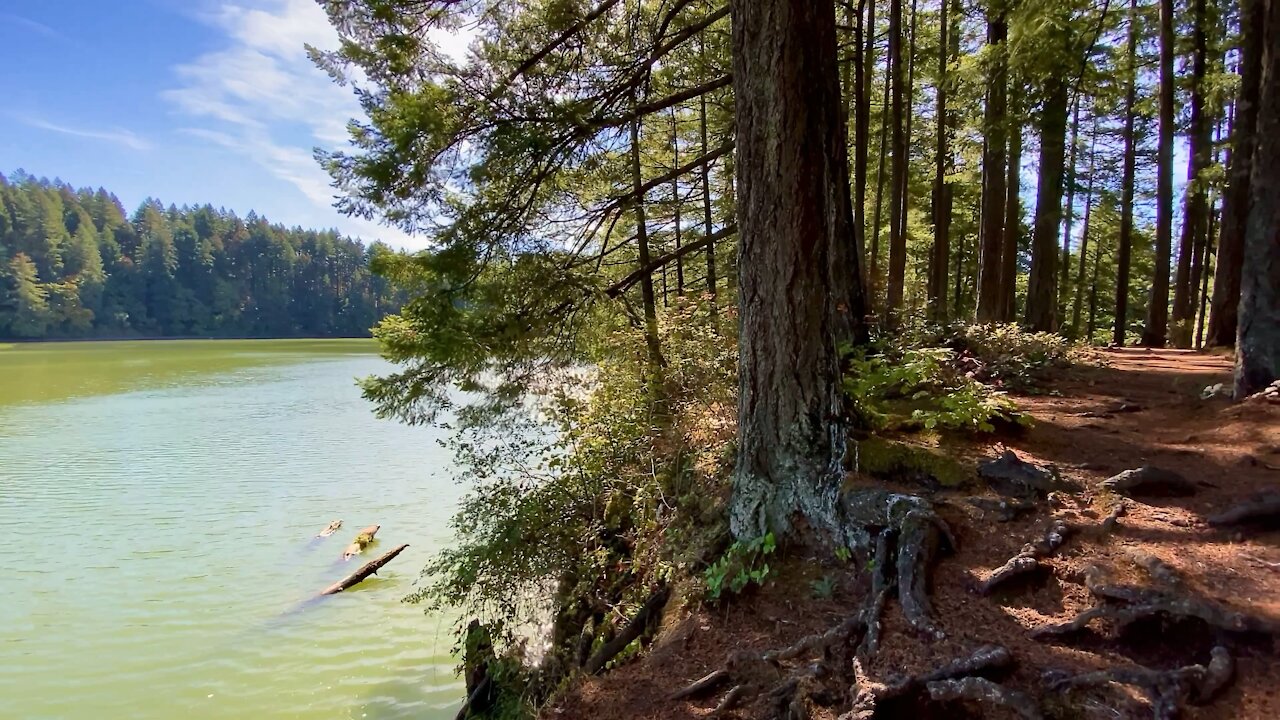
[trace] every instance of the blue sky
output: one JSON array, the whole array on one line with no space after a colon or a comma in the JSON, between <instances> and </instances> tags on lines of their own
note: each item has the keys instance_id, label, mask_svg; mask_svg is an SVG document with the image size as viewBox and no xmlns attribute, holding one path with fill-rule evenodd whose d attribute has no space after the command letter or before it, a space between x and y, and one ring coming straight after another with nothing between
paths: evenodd
<instances>
[{"instance_id":1,"label":"blue sky","mask_svg":"<svg viewBox=\"0 0 1280 720\"><path fill-rule=\"evenodd\" d=\"M0 0L0 173L20 168L38 176L59 177L75 186L102 186L116 193L130 211L148 196L168 203L221 205L242 215L252 210L284 224L318 228L335 227L347 234L413 248L423 243L389 227L343 216L332 208L334 191L312 157L312 147L339 148L345 143L345 122L360 111L350 92L335 85L305 57L304 43L332 48L337 38L314 0Z\"/></svg>"}]
</instances>

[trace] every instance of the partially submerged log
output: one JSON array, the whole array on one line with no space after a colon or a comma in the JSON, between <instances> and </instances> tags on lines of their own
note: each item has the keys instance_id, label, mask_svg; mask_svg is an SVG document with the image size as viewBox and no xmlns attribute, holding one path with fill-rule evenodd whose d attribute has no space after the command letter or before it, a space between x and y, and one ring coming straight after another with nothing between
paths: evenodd
<instances>
[{"instance_id":1,"label":"partially submerged log","mask_svg":"<svg viewBox=\"0 0 1280 720\"><path fill-rule=\"evenodd\" d=\"M381 526L376 524L364 528L354 539L344 552L343 556L343 560L349 560L353 557L363 552L373 541Z\"/></svg>"},{"instance_id":2,"label":"partially submerged log","mask_svg":"<svg viewBox=\"0 0 1280 720\"><path fill-rule=\"evenodd\" d=\"M320 593L321 596L337 594L353 587L377 572L381 568L387 564L408 547L408 544L402 544L365 565L342 580L330 586Z\"/></svg>"},{"instance_id":3,"label":"partially submerged log","mask_svg":"<svg viewBox=\"0 0 1280 720\"><path fill-rule=\"evenodd\" d=\"M343 522L340 518L329 523L327 527L315 536L317 538L326 538L334 534L339 529L343 526Z\"/></svg>"}]
</instances>

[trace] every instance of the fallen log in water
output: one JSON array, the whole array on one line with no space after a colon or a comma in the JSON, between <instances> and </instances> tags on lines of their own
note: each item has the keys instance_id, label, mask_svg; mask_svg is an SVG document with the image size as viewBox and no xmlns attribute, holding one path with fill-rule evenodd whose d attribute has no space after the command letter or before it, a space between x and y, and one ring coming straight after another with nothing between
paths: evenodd
<instances>
[{"instance_id":1,"label":"fallen log in water","mask_svg":"<svg viewBox=\"0 0 1280 720\"><path fill-rule=\"evenodd\" d=\"M323 590L319 595L333 595L347 590L363 581L369 576L374 574L409 546L407 544L402 544L374 560L366 564L340 581Z\"/></svg>"},{"instance_id":2,"label":"fallen log in water","mask_svg":"<svg viewBox=\"0 0 1280 720\"><path fill-rule=\"evenodd\" d=\"M364 528L354 539L344 552L343 557L344 561L363 552L363 550L371 544L380 528L380 525L375 524Z\"/></svg>"}]
</instances>

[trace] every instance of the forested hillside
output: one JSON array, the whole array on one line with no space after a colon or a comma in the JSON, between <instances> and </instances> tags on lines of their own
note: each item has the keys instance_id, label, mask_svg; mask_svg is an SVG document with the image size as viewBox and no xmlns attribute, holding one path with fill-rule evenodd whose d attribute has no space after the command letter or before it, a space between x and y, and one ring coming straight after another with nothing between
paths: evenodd
<instances>
[{"instance_id":1,"label":"forested hillside","mask_svg":"<svg viewBox=\"0 0 1280 720\"><path fill-rule=\"evenodd\" d=\"M388 249L339 236L336 232L283 227L251 213L243 219L230 212L206 206L179 208L148 199L129 218L119 200L106 190L76 189L65 183L40 179L19 171L9 178L0 175L0 337L25 339L153 336L363 336L385 314L398 310L400 302L387 281L369 271L370 257Z\"/></svg>"}]
</instances>

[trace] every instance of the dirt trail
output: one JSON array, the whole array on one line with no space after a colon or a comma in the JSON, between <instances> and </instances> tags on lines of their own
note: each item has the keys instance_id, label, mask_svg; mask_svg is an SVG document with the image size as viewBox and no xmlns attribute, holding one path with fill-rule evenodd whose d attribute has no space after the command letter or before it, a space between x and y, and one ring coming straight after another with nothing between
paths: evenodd
<instances>
[{"instance_id":1,"label":"dirt trail","mask_svg":"<svg viewBox=\"0 0 1280 720\"><path fill-rule=\"evenodd\" d=\"M882 682L927 671L990 642L1005 646L1014 656L1015 667L999 679L1008 687L1044 698L1044 672L1052 670L1077 673L1136 663L1160 671L1208 661L1214 643L1228 643L1237 664L1235 682L1211 704L1186 709L1184 718L1280 718L1280 650L1266 634L1225 634L1199 622L1139 622L1118 637L1104 623L1067 637L1033 640L1031 629L1068 620L1099 602L1085 587L1085 570L1097 566L1116 582L1151 585L1135 559L1155 557L1171 568L1181 593L1280 625L1280 532L1271 529L1242 531L1211 528L1205 519L1261 490L1280 488L1280 405L1200 397L1206 386L1231 382L1228 358L1193 352L1128 349L1103 352L1101 366L1072 368L1052 385L1049 394L1018 397L1019 405L1036 419L1035 427L1019 435L946 447L969 461L990 457L1007 447L1029 461L1055 466L1079 491L1052 494L1038 512L1004 523L970 503L974 495L995 496L985 488L938 492L931 497L958 537L959 551L943 559L933 574L934 612L945 639L935 640L910 633L894 602L886 612L881 651L863 668L868 679ZM717 608L682 611L671 605L663 628L648 654L603 676L585 679L558 697L542 714L549 718L708 718L727 688L686 700L667 700L672 692L724 665L733 653L775 650L811 633L824 631L859 608L866 590L861 574L831 557L799 557L786 564L762 590ZM1110 534L1097 529L1120 498L1096 485L1116 473L1146 465L1176 471L1196 485L1191 496L1128 499L1128 511ZM1085 529L1042 563L1048 570L983 597L976 589L982 579L1042 534L1051 515ZM1110 692L1073 699L1069 707L1046 707L1048 716L1083 718L1152 717L1141 694ZM963 717L957 705L882 709L876 717ZM769 717L762 698L719 717ZM834 595L815 599L811 584L822 577L835 579ZM1015 717L986 705L970 707L972 717ZM837 717L836 709L816 708L812 718Z\"/></svg>"}]
</instances>

